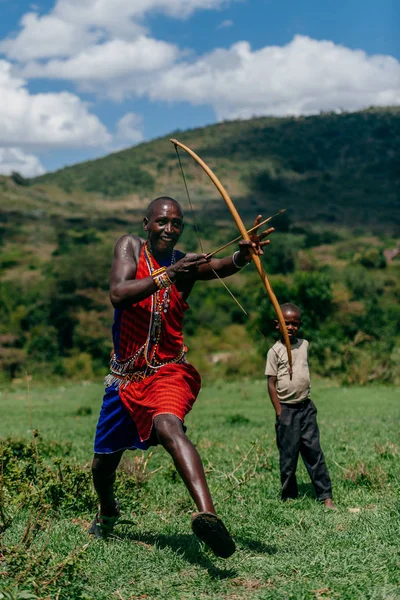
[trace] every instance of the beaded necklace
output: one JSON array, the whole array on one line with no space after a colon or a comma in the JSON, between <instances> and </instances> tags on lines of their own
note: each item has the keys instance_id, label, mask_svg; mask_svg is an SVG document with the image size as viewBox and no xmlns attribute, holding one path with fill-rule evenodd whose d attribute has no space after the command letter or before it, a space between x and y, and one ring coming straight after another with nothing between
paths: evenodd
<instances>
[{"instance_id":1,"label":"beaded necklace","mask_svg":"<svg viewBox=\"0 0 400 600\"><path fill-rule=\"evenodd\" d=\"M170 302L171 286L169 287L157 290L151 297L151 309L148 334L145 343L137 350L135 354L124 361L117 360L114 354L110 362L110 374L106 376L105 381L106 386L113 385L120 387L121 385L126 386L131 381L141 381L146 377L155 373L159 367L180 362L184 359L186 348L184 343L175 358L163 361L159 361L156 357L157 348L161 337L162 325L162 315L168 312ZM146 243L144 246L144 254L148 269L151 276L155 270L152 259ZM145 370L135 370L135 364L142 354L146 362L146 366ZM172 251L171 264L175 264L176 260L175 251ZM148 373L149 369L153 371Z\"/></svg>"},{"instance_id":2,"label":"beaded necklace","mask_svg":"<svg viewBox=\"0 0 400 600\"><path fill-rule=\"evenodd\" d=\"M162 326L162 315L167 313L169 308L170 300L171 287L156 291L151 297L151 312L149 326L149 330L144 350L144 355L147 367L151 369L156 369L166 364L178 362L182 357L185 350L183 346L175 359L163 361L159 361L156 357L157 350L161 336ZM144 249L144 254L150 275L156 270L146 242ZM175 251L173 249L170 264L175 264L176 260Z\"/></svg>"}]
</instances>

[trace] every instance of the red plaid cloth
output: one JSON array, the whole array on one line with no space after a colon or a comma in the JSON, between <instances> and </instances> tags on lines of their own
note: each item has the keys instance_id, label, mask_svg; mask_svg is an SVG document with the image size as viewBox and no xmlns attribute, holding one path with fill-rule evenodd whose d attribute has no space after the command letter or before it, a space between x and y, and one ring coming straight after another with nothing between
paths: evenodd
<instances>
[{"instance_id":1,"label":"red plaid cloth","mask_svg":"<svg viewBox=\"0 0 400 600\"><path fill-rule=\"evenodd\" d=\"M141 301L124 310L121 319L118 355L120 362L129 359L145 342L148 334L151 311L151 296ZM162 331L156 357L159 361L173 360L181 350L183 343L183 335L182 330L184 313L189 307L182 299L175 285L170 288L170 302L167 314L162 313ZM149 277L149 271L144 254L144 245L140 255L136 279ZM145 364L144 356L134 365L138 369L144 368ZM152 258L153 265L155 269L159 268L158 263ZM161 301L166 290L161 290Z\"/></svg>"},{"instance_id":2,"label":"red plaid cloth","mask_svg":"<svg viewBox=\"0 0 400 600\"><path fill-rule=\"evenodd\" d=\"M154 374L137 383L131 382L119 389L119 394L123 403L128 410L135 424L141 441L147 440L151 434L154 417L159 414L172 414L176 416L183 422L186 415L192 408L201 387L201 378L196 369L189 363L164 365Z\"/></svg>"},{"instance_id":3,"label":"red plaid cloth","mask_svg":"<svg viewBox=\"0 0 400 600\"><path fill-rule=\"evenodd\" d=\"M135 424L141 441L147 440L151 435L154 416L161 414L173 414L183 422L186 415L192 408L201 387L201 377L192 365L185 363L168 364L161 367L153 374L139 382L130 382L120 386L119 393L121 400L129 412ZM145 343L148 334L151 311L151 296L124 310L121 320L119 351L119 360L127 360ZM189 307L182 299L174 284L170 289L170 302L168 312L162 315L162 330L156 356L159 361L173 360L179 353L183 344L182 326L184 313ZM136 278L149 277L149 271L142 248ZM143 369L146 363L142 354L135 363L135 370ZM160 268L157 262L152 258L154 269Z\"/></svg>"}]
</instances>

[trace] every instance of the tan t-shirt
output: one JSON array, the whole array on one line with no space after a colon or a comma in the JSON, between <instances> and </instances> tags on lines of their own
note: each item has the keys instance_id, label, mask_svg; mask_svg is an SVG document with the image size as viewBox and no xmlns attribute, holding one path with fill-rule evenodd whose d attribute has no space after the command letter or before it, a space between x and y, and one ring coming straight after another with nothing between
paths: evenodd
<instances>
[{"instance_id":1,"label":"tan t-shirt","mask_svg":"<svg viewBox=\"0 0 400 600\"><path fill-rule=\"evenodd\" d=\"M268 376L277 376L276 388L279 401L285 403L292 404L300 402L308 398L310 393L310 377L308 363L308 341L303 339L297 339L297 342L291 346L293 367L293 373L292 380L290 380L288 360L286 347L281 341L277 341L268 352L267 357L265 374Z\"/></svg>"}]
</instances>

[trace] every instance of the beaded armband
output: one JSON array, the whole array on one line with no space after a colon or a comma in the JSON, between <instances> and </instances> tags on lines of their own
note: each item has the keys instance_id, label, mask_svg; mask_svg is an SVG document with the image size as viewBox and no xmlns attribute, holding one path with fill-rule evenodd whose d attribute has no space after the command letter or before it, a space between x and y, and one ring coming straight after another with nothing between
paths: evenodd
<instances>
[{"instance_id":1,"label":"beaded armband","mask_svg":"<svg viewBox=\"0 0 400 600\"><path fill-rule=\"evenodd\" d=\"M171 286L172 286L173 282L170 279L166 271L166 267L161 267L161 268L154 270L151 275L152 275L153 280L159 290L165 289Z\"/></svg>"}]
</instances>

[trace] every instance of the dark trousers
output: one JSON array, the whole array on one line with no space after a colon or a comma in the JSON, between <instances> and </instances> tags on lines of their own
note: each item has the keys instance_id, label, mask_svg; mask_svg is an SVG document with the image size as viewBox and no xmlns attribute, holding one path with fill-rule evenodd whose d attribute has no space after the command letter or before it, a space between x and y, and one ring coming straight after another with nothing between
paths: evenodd
<instances>
[{"instance_id":1,"label":"dark trousers","mask_svg":"<svg viewBox=\"0 0 400 600\"><path fill-rule=\"evenodd\" d=\"M281 404L282 410L280 417L276 420L276 427L277 443L280 455L280 468L282 488L281 499L297 498L298 492L296 477L296 470L298 458L300 452L315 490L317 498L321 501L332 497L331 482L320 443L319 429L316 418L317 410L313 402L308 399L296 405Z\"/></svg>"}]
</instances>

